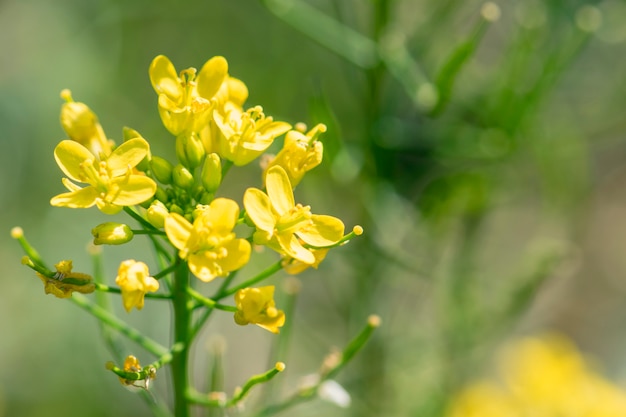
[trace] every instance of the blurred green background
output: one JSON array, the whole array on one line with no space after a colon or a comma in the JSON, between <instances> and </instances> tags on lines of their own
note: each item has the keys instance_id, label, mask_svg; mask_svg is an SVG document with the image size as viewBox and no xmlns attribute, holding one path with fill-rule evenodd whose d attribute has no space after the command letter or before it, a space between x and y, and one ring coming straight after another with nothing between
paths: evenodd
<instances>
[{"instance_id":1,"label":"blurred green background","mask_svg":"<svg viewBox=\"0 0 626 417\"><path fill-rule=\"evenodd\" d=\"M342 347L373 312L384 320L374 339L337 379L353 396L348 410L317 399L283 414L302 416L441 416L452 393L468 380L489 371L489 358L500 343L515 335L554 330L568 335L616 381L626 380L626 276L626 186L626 3L622 1L502 0L496 9L479 1L439 0L300 0L244 1L0 0L0 223L4 232L0 245L4 275L0 301L0 416L51 416L149 415L147 406L133 393L125 391L103 365L110 357L101 340L96 321L73 305L44 294L39 280L18 262L23 254L8 233L17 224L49 263L72 257L77 271L90 271L86 249L92 227L108 218L98 212L51 208L48 198L62 191L61 175L51 152L64 135L58 120L61 88L71 88L75 99L86 103L97 113L108 136L120 142L123 125L135 128L152 143L154 154L173 152L173 140L161 125L147 71L153 57L165 53L179 69L199 67L212 55L226 56L232 75L245 81L251 91L247 105L261 104L267 114L289 122L326 123L325 160L298 188L295 196L318 212L340 216L348 226L363 224L366 234L332 253L317 271L303 273L287 367L279 391L290 392L302 376L315 371L333 346ZM201 388L208 368L208 346L220 336L226 341L225 365L228 391L266 368L271 336L256 328L238 328L227 314L211 323L195 346L195 375ZM115 300L119 314L165 344L168 339L168 311L157 302L127 316ZM118 263L131 249L137 258L151 255L138 238L122 250L106 248L107 271L113 279ZM154 394L160 396L169 389L166 375L155 381ZM127 348L145 363L153 359L130 344ZM249 409L264 399L261 390L250 400ZM254 168L245 181L257 181ZM232 185L242 190L251 183Z\"/></svg>"}]
</instances>

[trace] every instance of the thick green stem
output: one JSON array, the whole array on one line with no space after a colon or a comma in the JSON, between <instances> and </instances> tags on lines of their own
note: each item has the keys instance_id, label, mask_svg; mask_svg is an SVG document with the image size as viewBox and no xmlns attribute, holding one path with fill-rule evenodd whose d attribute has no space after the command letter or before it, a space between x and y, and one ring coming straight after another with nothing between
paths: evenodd
<instances>
[{"instance_id":1,"label":"thick green stem","mask_svg":"<svg viewBox=\"0 0 626 417\"><path fill-rule=\"evenodd\" d=\"M171 362L174 393L174 414L178 417L189 417L189 407L187 402L186 393L188 389L188 362L191 313L189 307L189 296L187 290L189 283L189 275L187 264L180 259L175 273L173 287L173 291L174 300L173 304L174 314L174 344L180 346L178 350L174 355Z\"/></svg>"}]
</instances>

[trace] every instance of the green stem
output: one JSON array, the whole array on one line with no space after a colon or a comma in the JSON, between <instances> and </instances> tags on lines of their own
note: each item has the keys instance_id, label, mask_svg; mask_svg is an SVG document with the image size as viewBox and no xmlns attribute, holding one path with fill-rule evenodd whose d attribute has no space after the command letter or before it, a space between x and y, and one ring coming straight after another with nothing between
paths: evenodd
<instances>
[{"instance_id":1,"label":"green stem","mask_svg":"<svg viewBox=\"0 0 626 417\"><path fill-rule=\"evenodd\" d=\"M166 235L165 231L159 230L155 230L135 229L131 229L132 233L136 235Z\"/></svg>"},{"instance_id":2,"label":"green stem","mask_svg":"<svg viewBox=\"0 0 626 417\"><path fill-rule=\"evenodd\" d=\"M108 325L112 328L116 330L141 346L149 352L158 357L167 353L168 349L164 347L157 342L143 335L137 330L131 327L123 321L107 311L91 302L88 298L80 294L74 293L70 299L76 304L97 318L103 323Z\"/></svg>"},{"instance_id":3,"label":"green stem","mask_svg":"<svg viewBox=\"0 0 626 417\"><path fill-rule=\"evenodd\" d=\"M178 417L189 417L189 406L187 402L186 394L188 389L188 362L191 313L189 307L189 296L187 290L189 286L189 274L187 264L179 258L177 268L174 275L173 292L174 299L173 303L174 317L174 344L179 344L180 348L173 356L171 364L174 393L174 414Z\"/></svg>"},{"instance_id":4,"label":"green stem","mask_svg":"<svg viewBox=\"0 0 626 417\"><path fill-rule=\"evenodd\" d=\"M220 304L211 299L209 299L190 287L188 287L187 290L188 294L197 301L206 306L212 309L214 308L220 310L232 312L236 312L237 308L233 306L226 305Z\"/></svg>"},{"instance_id":5,"label":"green stem","mask_svg":"<svg viewBox=\"0 0 626 417\"><path fill-rule=\"evenodd\" d=\"M193 326L190 337L190 340L193 340L198 331L199 331L208 319L212 313L213 309L210 308L205 311L199 319L197 319ZM234 271L227 276L223 281L219 288L213 297L210 297L214 300L218 300L220 295L226 291L226 289L234 279L238 273L238 271Z\"/></svg>"},{"instance_id":6,"label":"green stem","mask_svg":"<svg viewBox=\"0 0 626 417\"><path fill-rule=\"evenodd\" d=\"M156 231L157 229L139 214L130 207L129 206L125 206L124 205L123 210L147 229Z\"/></svg>"},{"instance_id":7,"label":"green stem","mask_svg":"<svg viewBox=\"0 0 626 417\"><path fill-rule=\"evenodd\" d=\"M117 287L113 287L103 284L96 282L95 285L97 291L120 294L122 292L121 288ZM174 296L167 294L153 294L147 293L143 296L146 298L159 299L172 299Z\"/></svg>"},{"instance_id":8,"label":"green stem","mask_svg":"<svg viewBox=\"0 0 626 417\"><path fill-rule=\"evenodd\" d=\"M282 269L282 261L278 261L260 273L256 276L222 293L218 294L214 299L219 300L235 293L241 289L247 288L265 279Z\"/></svg>"}]
</instances>

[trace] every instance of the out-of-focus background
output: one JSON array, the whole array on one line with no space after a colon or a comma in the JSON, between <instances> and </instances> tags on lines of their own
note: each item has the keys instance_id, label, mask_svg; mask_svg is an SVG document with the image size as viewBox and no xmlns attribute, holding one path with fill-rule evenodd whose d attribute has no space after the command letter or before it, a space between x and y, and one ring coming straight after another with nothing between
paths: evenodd
<instances>
[{"instance_id":1,"label":"out-of-focus background","mask_svg":"<svg viewBox=\"0 0 626 417\"><path fill-rule=\"evenodd\" d=\"M618 384L626 381L626 83L626 4L622 1L502 1L485 5L480 1L373 0L161 1L1 0L0 9L0 255L3 273L0 295L0 416L50 416L149 415L145 403L122 386L103 366L111 358L101 341L97 321L70 303L44 294L40 281L19 263L22 253L8 231L18 224L49 263L72 257L76 270L88 272L91 264L85 249L93 226L110 219L98 211L51 208L47 202L63 189L52 151L64 134L59 125L60 91L66 87L96 112L108 136L120 143L122 126L131 126L151 141L155 155L173 152L173 140L161 125L146 69L157 54L166 54L179 69L200 66L211 56L222 55L229 60L230 74L245 81L251 93L247 105L259 104L279 121L327 124L324 161L296 190L297 199L312 205L315 212L337 215L349 225L362 224L366 234L332 253L317 271L303 273L285 375L273 395L291 392L301 376L316 371L327 352L344 345L373 312L382 316L383 327L337 380L353 396L350 409L319 400L297 406L283 415L312 416L440 416L463 384L491 372L494 352L511 337L554 331L565 335L590 357L601 374ZM210 324L195 346L195 376L202 387L210 346L223 339L228 391L265 368L272 335L257 328L233 326L232 318L225 315ZM168 311L157 301L127 316L115 298L117 312L165 344L169 335ZM106 271L113 279L119 260L130 251L138 257L151 255L138 238L124 248L105 249ZM166 376L155 381L154 394L161 397L169 388ZM153 359L129 343L128 349L146 363ZM248 406L264 401L257 393Z\"/></svg>"}]
</instances>

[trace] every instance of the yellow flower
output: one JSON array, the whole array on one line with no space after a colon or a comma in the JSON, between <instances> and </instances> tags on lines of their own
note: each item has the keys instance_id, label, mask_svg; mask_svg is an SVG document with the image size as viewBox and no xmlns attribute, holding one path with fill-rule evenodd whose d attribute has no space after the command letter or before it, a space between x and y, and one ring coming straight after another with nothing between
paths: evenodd
<instances>
[{"instance_id":1,"label":"yellow flower","mask_svg":"<svg viewBox=\"0 0 626 417\"><path fill-rule=\"evenodd\" d=\"M156 368L152 367L147 367L146 377L143 379L128 379L121 377L119 377L120 382L126 387L132 390L132 388L141 388L147 390L149 390L150 380L156 378ZM132 373L138 373L144 371L139 361L136 357L132 355L128 355L124 360L123 369L125 372Z\"/></svg>"},{"instance_id":2,"label":"yellow flower","mask_svg":"<svg viewBox=\"0 0 626 417\"><path fill-rule=\"evenodd\" d=\"M199 206L193 224L177 213L170 213L165 220L165 231L172 244L179 249L179 256L187 261L192 273L204 282L208 282L219 276L225 276L230 272L243 267L249 260L251 249L249 242L244 239L236 238L233 231L239 216L239 207L235 201L224 198L214 199L208 206Z\"/></svg>"},{"instance_id":3,"label":"yellow flower","mask_svg":"<svg viewBox=\"0 0 626 417\"><path fill-rule=\"evenodd\" d=\"M274 122L272 117L265 117L260 106L256 106L244 112L237 108L232 108L223 115L217 111L212 112L215 124L219 130L218 147L216 151L224 158L228 159L238 166L246 165L263 153L273 142L275 138L287 132L292 127L286 122Z\"/></svg>"},{"instance_id":4,"label":"yellow flower","mask_svg":"<svg viewBox=\"0 0 626 417\"><path fill-rule=\"evenodd\" d=\"M55 265L57 272L53 278L47 277L39 273L36 275L41 279L44 284L44 290L46 294L52 294L59 298L69 298L74 291L85 294L91 293L95 291L95 285L92 281L91 276L81 273L76 273L72 272L72 260L64 260Z\"/></svg>"},{"instance_id":5,"label":"yellow flower","mask_svg":"<svg viewBox=\"0 0 626 417\"><path fill-rule=\"evenodd\" d=\"M518 342L507 349L503 358L501 371L503 383L499 384L488 381L477 382L466 388L453 400L447 416L456 417L543 416L577 417L582 416L617 417L626 415L626 394L619 388L595 372L576 348L566 339L555 336L537 338L529 338Z\"/></svg>"},{"instance_id":6,"label":"yellow flower","mask_svg":"<svg viewBox=\"0 0 626 417\"><path fill-rule=\"evenodd\" d=\"M247 288L239 290L234 296L237 309L238 309L234 316L235 322L240 325L255 324L273 333L279 333L279 327L283 326L285 322L285 315L283 311L276 309L273 297L275 286L266 286L258 288Z\"/></svg>"},{"instance_id":7,"label":"yellow flower","mask_svg":"<svg viewBox=\"0 0 626 417\"><path fill-rule=\"evenodd\" d=\"M273 166L278 165L284 168L290 180L292 186L296 187L300 182L306 172L314 168L321 163L323 156L323 144L316 138L322 133L326 131L326 126L322 124L318 124L305 135L297 130L291 130L286 134L283 148L269 164L268 169Z\"/></svg>"},{"instance_id":8,"label":"yellow flower","mask_svg":"<svg viewBox=\"0 0 626 417\"><path fill-rule=\"evenodd\" d=\"M73 101L70 90L65 89L61 93L61 97L67 102L62 105L60 120L63 128L71 140L78 142L89 150L94 155L99 159L106 157L112 152L112 141L108 140L99 122L97 117L88 106L83 103Z\"/></svg>"},{"instance_id":9,"label":"yellow flower","mask_svg":"<svg viewBox=\"0 0 626 417\"><path fill-rule=\"evenodd\" d=\"M159 284L157 280L149 275L149 271L148 267L145 263L132 260L126 260L121 263L118 272L116 279L116 283L121 289L122 299L124 308L128 313L134 306L140 311L144 305L144 297L147 292L156 292L159 288Z\"/></svg>"},{"instance_id":10,"label":"yellow flower","mask_svg":"<svg viewBox=\"0 0 626 417\"><path fill-rule=\"evenodd\" d=\"M311 214L310 206L296 205L291 185L287 174L281 166L275 166L268 169L265 180L267 190L267 194L258 189L252 188L247 189L244 195L244 205L248 215L258 229L254 234L255 243L269 246L273 249L307 265L315 265L316 259L311 249L305 248L301 242L317 248L321 248L335 244L343 237L344 225L342 221L332 216Z\"/></svg>"},{"instance_id":11,"label":"yellow flower","mask_svg":"<svg viewBox=\"0 0 626 417\"><path fill-rule=\"evenodd\" d=\"M202 129L210 117L213 106L212 98L216 95L222 85L227 78L228 64L225 58L217 56L208 60L197 75L194 68L185 69L178 75L172 62L165 56L159 55L151 62L149 74L152 85L158 96L158 107L164 125L172 134L177 136L184 132L198 131Z\"/></svg>"},{"instance_id":12,"label":"yellow flower","mask_svg":"<svg viewBox=\"0 0 626 417\"><path fill-rule=\"evenodd\" d=\"M329 250L327 247L322 249L310 249L315 259L314 263L310 264L305 263L296 259L291 258L287 257L282 262L282 266L285 271L286 272L291 275L295 275L299 274L304 271L310 267L317 269L319 265L325 258Z\"/></svg>"},{"instance_id":13,"label":"yellow flower","mask_svg":"<svg viewBox=\"0 0 626 417\"><path fill-rule=\"evenodd\" d=\"M68 140L61 141L54 151L56 162L68 178L63 178L63 183L70 192L57 195L51 199L50 203L54 206L74 208L86 208L96 205L103 213L114 214L121 210L122 206L129 206L141 203L153 196L156 190L156 183L151 179L143 175L133 174L132 169L148 154L149 146L145 139L136 138L125 142L105 158L99 161L88 149L76 142ZM90 185L82 188L71 181L82 182Z\"/></svg>"}]
</instances>

